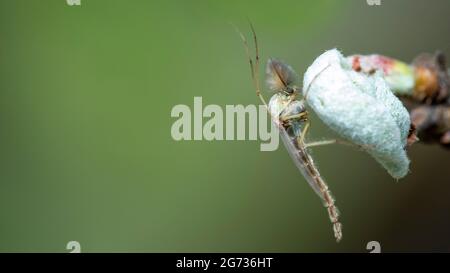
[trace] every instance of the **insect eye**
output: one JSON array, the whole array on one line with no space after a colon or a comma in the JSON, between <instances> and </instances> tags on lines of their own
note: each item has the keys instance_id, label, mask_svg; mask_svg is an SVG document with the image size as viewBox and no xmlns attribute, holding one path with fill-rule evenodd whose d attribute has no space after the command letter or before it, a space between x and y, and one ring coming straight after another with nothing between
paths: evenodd
<instances>
[{"instance_id":1,"label":"insect eye","mask_svg":"<svg viewBox=\"0 0 450 273\"><path fill-rule=\"evenodd\" d=\"M286 94L287 95L291 95L293 93L291 88L287 87L283 89L282 88L282 92Z\"/></svg>"},{"instance_id":2,"label":"insect eye","mask_svg":"<svg viewBox=\"0 0 450 273\"><path fill-rule=\"evenodd\" d=\"M298 91L298 88L295 86L289 86L286 88L286 92L289 94L292 94Z\"/></svg>"}]
</instances>

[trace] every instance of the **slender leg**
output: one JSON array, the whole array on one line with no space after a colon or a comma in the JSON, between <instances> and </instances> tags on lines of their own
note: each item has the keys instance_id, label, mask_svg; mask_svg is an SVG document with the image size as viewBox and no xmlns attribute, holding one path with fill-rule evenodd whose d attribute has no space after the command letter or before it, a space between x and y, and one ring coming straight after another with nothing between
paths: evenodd
<instances>
[{"instance_id":1,"label":"slender leg","mask_svg":"<svg viewBox=\"0 0 450 273\"><path fill-rule=\"evenodd\" d=\"M260 60L259 53L259 48L258 44L257 37L255 30L252 23L250 22L249 22L253 37L255 48L255 59L254 72L255 84L257 95L258 96L265 102L263 98L262 98L260 85L259 76L259 64Z\"/></svg>"},{"instance_id":2,"label":"slender leg","mask_svg":"<svg viewBox=\"0 0 450 273\"><path fill-rule=\"evenodd\" d=\"M302 118L306 119L305 120L305 125L302 130L301 135L297 140L300 143L305 144L304 141L306 135L308 131L310 126L310 121L307 119L308 113L305 111L298 114L293 115L289 116L281 117L281 121L285 122L286 121L290 120L294 120Z\"/></svg>"},{"instance_id":3,"label":"slender leg","mask_svg":"<svg viewBox=\"0 0 450 273\"><path fill-rule=\"evenodd\" d=\"M303 118L307 116L307 113L305 112L301 112L301 113L289 116L281 117L282 122L283 121L287 121L293 119L299 119Z\"/></svg>"},{"instance_id":4,"label":"slender leg","mask_svg":"<svg viewBox=\"0 0 450 273\"><path fill-rule=\"evenodd\" d=\"M305 125L302 131L300 138L300 143L305 143L304 140L307 133L309 129L310 125L310 121L308 120L306 120Z\"/></svg>"},{"instance_id":5,"label":"slender leg","mask_svg":"<svg viewBox=\"0 0 450 273\"><path fill-rule=\"evenodd\" d=\"M305 126L304 126L299 139L298 140L299 142L304 144L307 148L313 147L324 146L334 144L340 144L354 147L361 150L370 150L372 147L369 145L360 145L356 144L340 139L331 139L327 140L315 141L307 143L304 142L307 133L308 133L310 126L310 121L307 119L305 122ZM301 113L294 115L284 117L280 117L283 122L294 119L298 119L307 117L308 113L306 112L301 112Z\"/></svg>"},{"instance_id":6,"label":"slender leg","mask_svg":"<svg viewBox=\"0 0 450 273\"><path fill-rule=\"evenodd\" d=\"M305 145L307 148L312 147L323 146L327 145L336 144L338 143L338 140L336 139L331 139L329 140L315 141L313 142L305 143Z\"/></svg>"},{"instance_id":7,"label":"slender leg","mask_svg":"<svg viewBox=\"0 0 450 273\"><path fill-rule=\"evenodd\" d=\"M303 95L303 98L306 100L308 93L312 85L312 84L321 74L323 72L330 67L330 64L329 64L321 70L315 75L307 87Z\"/></svg>"},{"instance_id":8,"label":"slender leg","mask_svg":"<svg viewBox=\"0 0 450 273\"><path fill-rule=\"evenodd\" d=\"M252 58L251 57L249 48L247 40L243 34L235 26L235 28L237 32L240 36L244 45L247 57L250 65L251 71L252 80L256 91L256 95L258 96L261 101L266 107L267 109L267 104L264 98L261 93L259 78L259 48L258 46L256 34L252 25L251 23L250 25L252 30L255 46L256 53L255 56L255 63L254 63Z\"/></svg>"},{"instance_id":9,"label":"slender leg","mask_svg":"<svg viewBox=\"0 0 450 273\"><path fill-rule=\"evenodd\" d=\"M370 150L372 147L369 145L360 145L352 143L351 142L340 139L328 139L330 140L312 141L314 142L305 143L305 146L308 148L312 147L327 146L325 145L339 144L349 146L356 148L360 150Z\"/></svg>"}]
</instances>

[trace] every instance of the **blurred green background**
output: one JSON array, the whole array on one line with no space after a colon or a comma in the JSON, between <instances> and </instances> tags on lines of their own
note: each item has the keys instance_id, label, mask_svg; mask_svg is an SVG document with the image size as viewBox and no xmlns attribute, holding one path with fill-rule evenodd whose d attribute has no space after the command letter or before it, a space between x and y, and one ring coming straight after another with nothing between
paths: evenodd
<instances>
[{"instance_id":1,"label":"blurred green background","mask_svg":"<svg viewBox=\"0 0 450 273\"><path fill-rule=\"evenodd\" d=\"M375 239L381 243L382 251L450 251L450 153L438 147L419 144L410 148L411 174L397 183L367 154L345 146L317 148L312 152L337 199L344 227L344 240L336 245L328 218L318 198L297 171L283 147L274 152L259 152L259 141L173 141L169 131L175 119L170 117L172 106L179 104L193 105L193 96L203 96L203 104L257 104L242 44L229 21L248 33L247 17L251 18L259 35L262 59L272 56L287 60L301 75L315 58L326 49L337 47L347 55L357 53L379 53L409 61L421 52L433 52L439 48L450 55L450 1L409 0L383 1L381 6L371 8L364 0L342 1L241 1L169 1L81 0L81 6L68 6L65 0L0 0L0 252L64 252L68 241L80 241L83 252L236 252L366 252L366 243ZM311 136L321 139L329 136L330 132L315 117Z\"/></svg>"}]
</instances>

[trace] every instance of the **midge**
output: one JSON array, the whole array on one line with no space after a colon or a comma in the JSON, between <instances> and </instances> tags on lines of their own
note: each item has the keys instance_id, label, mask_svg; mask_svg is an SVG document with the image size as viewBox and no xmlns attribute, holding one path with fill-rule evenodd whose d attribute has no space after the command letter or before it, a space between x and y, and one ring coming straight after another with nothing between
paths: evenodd
<instances>
[{"instance_id":1,"label":"midge","mask_svg":"<svg viewBox=\"0 0 450 273\"><path fill-rule=\"evenodd\" d=\"M288 65L278 60L271 58L267 61L265 74L267 87L275 93L271 98L268 104L261 93L259 77L259 49L256 34L253 25L250 24L255 46L255 58L251 58L249 47L245 36L237 29L236 29L243 42L250 65L253 84L257 95L267 109L273 122L277 125L283 142L294 163L309 184L320 197L328 211L328 214L333 226L334 235L338 243L342 238L342 226L339 220L339 213L331 193L326 183L320 174L312 158L308 152L308 147L337 143L338 141L334 140L306 143L305 138L310 125L305 99L312 84L329 65L316 75L304 92L303 96L300 100L296 100L301 90L296 84L298 77L294 70Z\"/></svg>"}]
</instances>

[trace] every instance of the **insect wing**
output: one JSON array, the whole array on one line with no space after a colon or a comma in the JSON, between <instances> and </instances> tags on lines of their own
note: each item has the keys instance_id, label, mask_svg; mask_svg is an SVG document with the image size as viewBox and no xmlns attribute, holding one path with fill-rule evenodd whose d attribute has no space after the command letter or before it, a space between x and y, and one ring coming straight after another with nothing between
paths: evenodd
<instances>
[{"instance_id":1,"label":"insect wing","mask_svg":"<svg viewBox=\"0 0 450 273\"><path fill-rule=\"evenodd\" d=\"M290 137L289 135L284 127L278 125L279 132L283 143L290 156L294 162L294 163L300 172L319 197L323 200L323 195L321 192L314 179L309 172L307 168L308 162L305 162L302 158L301 154L306 152L301 150L297 148L294 144L295 138Z\"/></svg>"}]
</instances>

